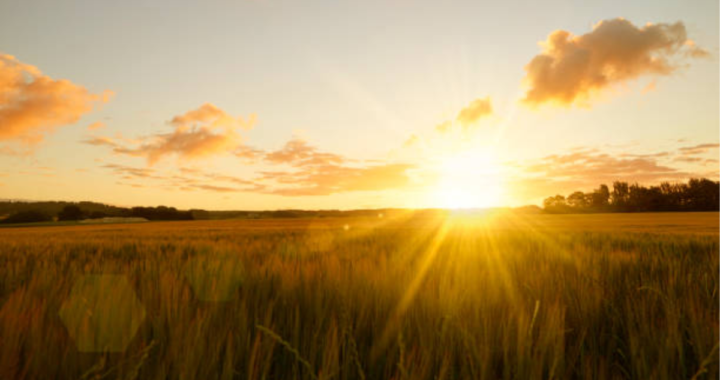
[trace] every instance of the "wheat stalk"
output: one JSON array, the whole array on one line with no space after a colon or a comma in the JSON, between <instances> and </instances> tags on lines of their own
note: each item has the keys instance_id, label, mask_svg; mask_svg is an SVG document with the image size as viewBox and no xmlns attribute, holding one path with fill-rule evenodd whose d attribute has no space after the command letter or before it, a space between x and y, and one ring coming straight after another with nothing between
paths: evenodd
<instances>
[{"instance_id":1,"label":"wheat stalk","mask_svg":"<svg viewBox=\"0 0 720 380\"><path fill-rule=\"evenodd\" d=\"M298 350L293 347L290 343L286 341L279 335L272 330L268 328L258 324L256 328L269 336L278 343L287 349L291 353L293 354L296 360L306 367L312 378L316 380L320 380L314 372L312 365L305 359L301 356Z\"/></svg>"}]
</instances>

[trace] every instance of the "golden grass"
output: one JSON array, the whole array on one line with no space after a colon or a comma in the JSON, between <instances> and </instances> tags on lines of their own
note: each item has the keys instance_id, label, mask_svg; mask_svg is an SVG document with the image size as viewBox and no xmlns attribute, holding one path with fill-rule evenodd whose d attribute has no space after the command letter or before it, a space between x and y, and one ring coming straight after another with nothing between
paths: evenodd
<instances>
[{"instance_id":1,"label":"golden grass","mask_svg":"<svg viewBox=\"0 0 720 380\"><path fill-rule=\"evenodd\" d=\"M163 379L538 379L552 378L713 379L718 377L718 213L681 214L527 215L498 214L484 217L411 213L383 218L180 222L0 229L0 379L82 378ZM79 280L98 274L125 275L145 310L145 318L125 352L79 352L59 314ZM92 297L98 319L139 314L111 312L124 304L115 297Z\"/></svg>"}]
</instances>

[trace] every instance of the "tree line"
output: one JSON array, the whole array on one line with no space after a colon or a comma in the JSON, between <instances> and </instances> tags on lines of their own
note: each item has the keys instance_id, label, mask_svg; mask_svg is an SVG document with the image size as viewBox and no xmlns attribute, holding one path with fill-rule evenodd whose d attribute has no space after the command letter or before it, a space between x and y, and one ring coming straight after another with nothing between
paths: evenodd
<instances>
[{"instance_id":1,"label":"tree line","mask_svg":"<svg viewBox=\"0 0 720 380\"><path fill-rule=\"evenodd\" d=\"M150 207L137 207L127 208L86 201L80 202L50 201L34 202L31 201L0 201L0 223L9 224L61 221L75 221L87 219L101 219L107 217L138 217L153 221L158 220L213 220L236 219L297 218L363 217L389 217L407 212L403 209L318 210L302 210L290 209L282 210L248 211L237 210L213 211L198 209L192 209L185 211L166 206Z\"/></svg>"},{"instance_id":2,"label":"tree line","mask_svg":"<svg viewBox=\"0 0 720 380\"><path fill-rule=\"evenodd\" d=\"M0 222L6 224L19 223L49 222L54 220L61 221L76 221L88 219L100 219L108 217L124 217L143 218L149 220L194 220L193 211L180 211L173 207L160 206L156 207L134 207L130 208L110 207L100 208L96 206L89 208L82 208L79 204L67 204L54 215L47 208L45 209L38 207L21 207Z\"/></svg>"},{"instance_id":3,"label":"tree line","mask_svg":"<svg viewBox=\"0 0 720 380\"><path fill-rule=\"evenodd\" d=\"M550 213L582 213L605 212L653 212L676 211L720 211L720 183L704 178L699 179L691 179L686 183L674 183L664 182L658 185L648 187L637 184L630 184L620 181L615 181L611 191L607 185L603 184L593 191L585 193L578 191L572 193L567 196L557 195L546 198L543 203L544 211Z\"/></svg>"}]
</instances>

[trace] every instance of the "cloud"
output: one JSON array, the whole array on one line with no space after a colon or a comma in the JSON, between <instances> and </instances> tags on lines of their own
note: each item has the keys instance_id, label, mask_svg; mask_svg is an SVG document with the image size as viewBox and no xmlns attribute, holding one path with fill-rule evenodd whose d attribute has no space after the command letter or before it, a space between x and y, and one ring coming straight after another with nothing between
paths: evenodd
<instances>
[{"instance_id":1,"label":"cloud","mask_svg":"<svg viewBox=\"0 0 720 380\"><path fill-rule=\"evenodd\" d=\"M110 170L123 180L131 180L155 181L156 185L162 188L187 191L201 190L222 193L254 193L287 196L317 196L356 191L373 191L402 188L411 184L407 172L414 165L404 164L383 164L358 167L335 165L308 166L292 171L275 171L261 172L259 178L251 180L194 169L179 170L184 175L163 175L152 169L112 164L103 165L103 168Z\"/></svg>"},{"instance_id":2,"label":"cloud","mask_svg":"<svg viewBox=\"0 0 720 380\"><path fill-rule=\"evenodd\" d=\"M705 162L705 159L698 157L677 157L674 161L690 163Z\"/></svg>"},{"instance_id":3,"label":"cloud","mask_svg":"<svg viewBox=\"0 0 720 380\"><path fill-rule=\"evenodd\" d=\"M209 191L216 192L224 193L233 192L238 192L239 190L240 189L230 187L209 185L198 184L194 185L191 185L192 188Z\"/></svg>"},{"instance_id":4,"label":"cloud","mask_svg":"<svg viewBox=\"0 0 720 380\"><path fill-rule=\"evenodd\" d=\"M420 142L420 139L416 134L412 134L403 144L403 146L407 148L412 147L416 145Z\"/></svg>"},{"instance_id":5,"label":"cloud","mask_svg":"<svg viewBox=\"0 0 720 380\"><path fill-rule=\"evenodd\" d=\"M129 166L114 164L106 164L101 167L111 170L125 179L134 179L138 178L147 179L164 179L165 177L157 175L155 171L151 169L145 168L137 168Z\"/></svg>"},{"instance_id":6,"label":"cloud","mask_svg":"<svg viewBox=\"0 0 720 380\"><path fill-rule=\"evenodd\" d=\"M442 123L437 125L435 129L436 129L437 132L441 133L445 133L450 131L452 127L453 123L452 122L448 120L449 121L445 121Z\"/></svg>"},{"instance_id":7,"label":"cloud","mask_svg":"<svg viewBox=\"0 0 720 380\"><path fill-rule=\"evenodd\" d=\"M594 184L604 181L626 180L631 181L658 181L684 178L689 174L674 168L659 164L657 160L648 155L644 157L619 158L607 153L582 151L573 153L558 155L552 155L542 158L539 163L525 167L527 173L538 174L555 180L566 179L577 181L585 181Z\"/></svg>"},{"instance_id":8,"label":"cloud","mask_svg":"<svg viewBox=\"0 0 720 380\"><path fill-rule=\"evenodd\" d=\"M693 40L688 39L684 42L687 48L686 52L685 52L687 56L694 58L706 58L710 57L710 53L706 50L697 46Z\"/></svg>"},{"instance_id":9,"label":"cloud","mask_svg":"<svg viewBox=\"0 0 720 380\"><path fill-rule=\"evenodd\" d=\"M92 94L85 88L63 79L55 80L45 75L36 67L21 62L13 56L0 53L0 140L13 140L28 144L36 143L43 140L44 134L52 131L57 127L75 123L85 114L90 112L96 104L107 102L113 93L108 90L102 94Z\"/></svg>"},{"instance_id":10,"label":"cloud","mask_svg":"<svg viewBox=\"0 0 720 380\"><path fill-rule=\"evenodd\" d=\"M360 191L374 191L401 188L410 185L410 179L406 172L416 166L410 164L377 162L361 163L338 154L322 151L301 138L294 137L281 148L274 151L265 151L244 146L224 150L243 158L261 158L267 164L287 168L282 170L256 172L252 178L241 178L230 175L209 172L199 167L178 167L173 175L161 174L151 168L137 168L113 164L103 165L124 180L142 179L158 181L158 185L163 188L187 191L200 190L224 193L239 192L294 196L327 195L337 193ZM85 144L110 146L117 152L129 154L126 149L120 146L117 139L105 137L92 137L85 140ZM133 150L150 155L147 143ZM186 125L188 121L177 118L179 126ZM212 123L214 119L210 120L203 118L201 122ZM192 127L181 133L193 132Z\"/></svg>"},{"instance_id":11,"label":"cloud","mask_svg":"<svg viewBox=\"0 0 720 380\"><path fill-rule=\"evenodd\" d=\"M564 194L576 190L587 191L601 184L611 185L615 181L652 185L667 181L672 182L683 181L695 177L718 178L717 170L708 173L708 167L717 167L717 163L707 159L687 160L665 152L642 154L613 154L595 149L586 149L579 151L572 151L568 153L551 155L539 159L522 162L505 163L509 170L508 190L513 192L512 196L518 199L533 199L538 200L554 194ZM683 163L682 169L674 166ZM699 144L703 146L709 146L715 144Z\"/></svg>"},{"instance_id":12,"label":"cloud","mask_svg":"<svg viewBox=\"0 0 720 380\"><path fill-rule=\"evenodd\" d=\"M171 133L159 134L144 138L139 147L130 148L119 146L113 150L118 153L134 156L145 157L151 166L166 156L176 156L185 160L196 159L221 154L238 152L242 147L242 139L238 131L252 128L256 118L252 114L247 122L239 117L232 117L216 106L206 103L199 108L173 118L169 123L176 129Z\"/></svg>"},{"instance_id":13,"label":"cloud","mask_svg":"<svg viewBox=\"0 0 720 380\"><path fill-rule=\"evenodd\" d=\"M235 129L239 128L248 130L254 126L256 119L255 115L251 114L248 121L245 121L241 118L236 118L229 115L219 108L210 103L206 103L197 109L188 112L183 115L175 116L170 123L179 129L183 130L197 127L211 129Z\"/></svg>"},{"instance_id":14,"label":"cloud","mask_svg":"<svg viewBox=\"0 0 720 380\"><path fill-rule=\"evenodd\" d=\"M402 188L412 184L406 172L414 167L415 165L394 163L375 165L363 167L353 167L337 165L327 165L308 167L296 172L264 172L260 180L264 181L271 180L282 186L270 186L262 192L287 196L314 196L356 191L375 191Z\"/></svg>"},{"instance_id":15,"label":"cloud","mask_svg":"<svg viewBox=\"0 0 720 380\"><path fill-rule=\"evenodd\" d=\"M483 99L477 99L461 110L455 120L466 128L474 124L482 118L492 114L493 110L490 97L487 97Z\"/></svg>"},{"instance_id":16,"label":"cloud","mask_svg":"<svg viewBox=\"0 0 720 380\"><path fill-rule=\"evenodd\" d=\"M282 149L271 152L265 154L264 159L269 162L275 164L288 164L294 166L313 166L335 164L343 163L347 160L341 156L336 154L323 152L312 146L302 139L295 137L286 143Z\"/></svg>"},{"instance_id":17,"label":"cloud","mask_svg":"<svg viewBox=\"0 0 720 380\"><path fill-rule=\"evenodd\" d=\"M95 146L107 146L115 148L120 146L113 138L104 136L93 136L81 141L82 143Z\"/></svg>"},{"instance_id":18,"label":"cloud","mask_svg":"<svg viewBox=\"0 0 720 380\"><path fill-rule=\"evenodd\" d=\"M582 147L570 150L566 153L550 155L539 159L506 163L509 180L508 191L513 192L512 196L518 199L533 199L538 200L554 194L564 194L577 190L586 191L603 184L611 186L614 181L621 181L646 185L655 185L664 181L672 182L685 181L691 178L705 177L716 180L719 176L718 157L698 156L719 148L720 144L714 143L703 143L674 150L640 153L611 153L620 147L616 146L608 150L591 147Z\"/></svg>"},{"instance_id":19,"label":"cloud","mask_svg":"<svg viewBox=\"0 0 720 380\"><path fill-rule=\"evenodd\" d=\"M300 138L295 137L285 144L282 149L266 153L264 158L267 162L278 165L289 165L295 169L291 171L263 171L258 181L263 186L255 189L263 193L290 196L310 196L357 191L371 191L384 190L404 187L411 184L406 172L415 166L409 164L387 163L374 164L361 166L351 166L350 163L354 161L340 155L321 151Z\"/></svg>"},{"instance_id":20,"label":"cloud","mask_svg":"<svg viewBox=\"0 0 720 380\"><path fill-rule=\"evenodd\" d=\"M193 168L179 168L175 174L166 172L162 173L152 168L141 167L137 167L115 164L106 164L101 167L111 171L121 179L130 181L135 180L141 180L147 185L151 183L158 187L168 190L178 190L189 191L200 190L223 193L251 191L259 187L253 181L216 173L208 172L201 169ZM235 186L230 186L222 185L222 183L231 183ZM122 182L121 184L130 186L134 183L126 183Z\"/></svg>"},{"instance_id":21,"label":"cloud","mask_svg":"<svg viewBox=\"0 0 720 380\"><path fill-rule=\"evenodd\" d=\"M447 120L436 126L435 130L440 133L446 133L451 132L455 123L460 124L464 130L467 130L477 123L483 118L493 114L493 109L491 99L489 96L484 98L480 98L473 101L467 106L460 110L454 121L452 120Z\"/></svg>"},{"instance_id":22,"label":"cloud","mask_svg":"<svg viewBox=\"0 0 720 380\"><path fill-rule=\"evenodd\" d=\"M204 177L213 180L227 182L236 184L241 185L253 185L253 182L249 180L236 177L232 176L214 173L203 173Z\"/></svg>"},{"instance_id":23,"label":"cloud","mask_svg":"<svg viewBox=\"0 0 720 380\"><path fill-rule=\"evenodd\" d=\"M703 154L707 152L713 150L720 148L720 144L716 143L706 143L704 144L699 144L694 146L682 147L677 150L682 154L687 155Z\"/></svg>"},{"instance_id":24,"label":"cloud","mask_svg":"<svg viewBox=\"0 0 720 380\"><path fill-rule=\"evenodd\" d=\"M682 22L653 24L637 27L627 20L620 18L598 22L591 32L578 36L564 30L558 30L551 33L545 41L541 43L543 53L535 56L525 68L527 74L524 81L528 88L523 103L533 107L548 103L567 106L574 105L589 106L588 101L596 94L612 85L620 84L644 75L669 75L678 67L671 59L677 57L703 57L708 53L687 39L685 26Z\"/></svg>"},{"instance_id":25,"label":"cloud","mask_svg":"<svg viewBox=\"0 0 720 380\"><path fill-rule=\"evenodd\" d=\"M91 124L86 128L89 130L94 130L98 129L103 128L105 127L105 123L101 122L96 122Z\"/></svg>"},{"instance_id":26,"label":"cloud","mask_svg":"<svg viewBox=\"0 0 720 380\"><path fill-rule=\"evenodd\" d=\"M241 145L232 153L237 157L246 160L250 162L253 162L264 155L266 153L262 150L251 147L247 145Z\"/></svg>"}]
</instances>

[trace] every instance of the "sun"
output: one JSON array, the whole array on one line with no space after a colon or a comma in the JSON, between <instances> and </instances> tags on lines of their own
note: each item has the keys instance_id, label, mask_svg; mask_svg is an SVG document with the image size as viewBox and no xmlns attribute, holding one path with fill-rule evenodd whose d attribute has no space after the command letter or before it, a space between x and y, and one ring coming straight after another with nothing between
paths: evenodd
<instances>
[{"instance_id":1,"label":"sun","mask_svg":"<svg viewBox=\"0 0 720 380\"><path fill-rule=\"evenodd\" d=\"M434 203L440 207L451 209L481 208L496 207L500 205L503 197L503 181L501 168L495 156L491 151L465 151L442 158L438 168L440 176L434 192Z\"/></svg>"}]
</instances>

